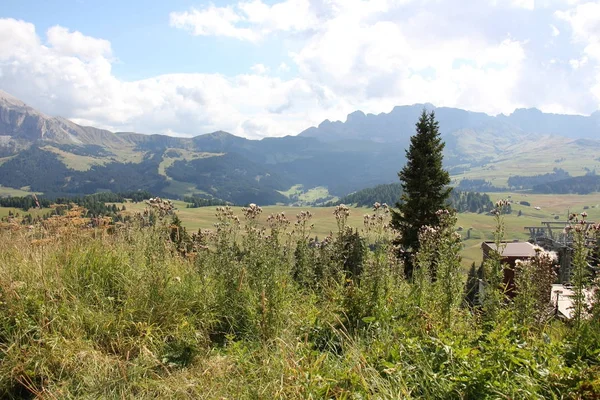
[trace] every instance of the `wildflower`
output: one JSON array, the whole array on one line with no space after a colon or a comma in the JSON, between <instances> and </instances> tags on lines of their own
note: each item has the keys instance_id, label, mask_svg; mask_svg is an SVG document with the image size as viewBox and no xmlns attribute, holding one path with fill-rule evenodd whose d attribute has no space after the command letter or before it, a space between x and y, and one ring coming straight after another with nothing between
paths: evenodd
<instances>
[{"instance_id":1,"label":"wildflower","mask_svg":"<svg viewBox=\"0 0 600 400\"><path fill-rule=\"evenodd\" d=\"M568 220L569 218L569 222L570 221L577 218L577 214L573 213L572 212L569 216Z\"/></svg>"},{"instance_id":2,"label":"wildflower","mask_svg":"<svg viewBox=\"0 0 600 400\"><path fill-rule=\"evenodd\" d=\"M498 208L502 208L506 207L509 203L508 200L502 199L500 200L499 200L495 203L495 207Z\"/></svg>"},{"instance_id":3,"label":"wildflower","mask_svg":"<svg viewBox=\"0 0 600 400\"><path fill-rule=\"evenodd\" d=\"M350 211L348 207L346 205L342 204L341 204L335 208L333 213L336 217L336 219L345 218L343 217L347 218L350 214Z\"/></svg>"},{"instance_id":4,"label":"wildflower","mask_svg":"<svg viewBox=\"0 0 600 400\"><path fill-rule=\"evenodd\" d=\"M262 212L262 208L253 203L250 203L248 207L242 208L242 212L244 215L246 219L253 220L257 218Z\"/></svg>"}]
</instances>

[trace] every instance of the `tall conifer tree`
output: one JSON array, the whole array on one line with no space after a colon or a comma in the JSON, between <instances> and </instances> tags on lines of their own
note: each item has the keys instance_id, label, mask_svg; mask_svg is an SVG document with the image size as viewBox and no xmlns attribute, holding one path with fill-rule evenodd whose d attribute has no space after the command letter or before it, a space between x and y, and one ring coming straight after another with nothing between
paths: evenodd
<instances>
[{"instance_id":1,"label":"tall conifer tree","mask_svg":"<svg viewBox=\"0 0 600 400\"><path fill-rule=\"evenodd\" d=\"M449 173L443 169L443 151L445 144L440 137L439 126L433 111L429 113L424 109L416 126L416 133L411 138L409 149L406 152L407 163L398 174L403 190L400 201L396 203L397 210L393 210L392 217L392 226L401 233L396 243L400 248L400 253L405 263L405 272L408 277L412 276L413 266L412 256L419 249L418 235L420 228L425 225L436 226L439 221L435 211L448 207L447 203L451 190Z\"/></svg>"}]
</instances>

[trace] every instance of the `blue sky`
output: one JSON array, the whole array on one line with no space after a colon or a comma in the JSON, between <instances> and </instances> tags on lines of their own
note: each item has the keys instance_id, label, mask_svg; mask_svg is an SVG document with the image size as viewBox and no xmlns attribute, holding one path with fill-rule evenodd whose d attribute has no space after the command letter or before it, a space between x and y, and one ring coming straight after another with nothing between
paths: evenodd
<instances>
[{"instance_id":1,"label":"blue sky","mask_svg":"<svg viewBox=\"0 0 600 400\"><path fill-rule=\"evenodd\" d=\"M438 106L458 107L492 114L509 113L519 107L536 107L548 112L588 114L600 108L600 1L558 0L317 0L168 1L4 0L0 9L0 88L48 114L64 116L80 123L112 129L178 135L195 135L220 129L251 138L294 134L325 119L342 119L356 109L374 113L388 112L396 105L430 102Z\"/></svg>"},{"instance_id":2,"label":"blue sky","mask_svg":"<svg viewBox=\"0 0 600 400\"><path fill-rule=\"evenodd\" d=\"M268 41L260 46L248 46L244 43L226 38L195 37L183 31L169 26L169 13L178 10L184 11L194 7L202 7L206 4L227 5L226 1L201 2L185 0L158 1L74 0L6 0L0 12L0 16L16 18L33 23L40 34L55 25L67 27L71 30L81 32L89 36L105 39L111 42L113 51L118 60L113 66L113 72L117 78L130 80L148 78L163 73L220 73L229 75L247 72L252 65L259 63L275 63L280 59L286 59L286 52L283 46L274 41Z\"/></svg>"}]
</instances>

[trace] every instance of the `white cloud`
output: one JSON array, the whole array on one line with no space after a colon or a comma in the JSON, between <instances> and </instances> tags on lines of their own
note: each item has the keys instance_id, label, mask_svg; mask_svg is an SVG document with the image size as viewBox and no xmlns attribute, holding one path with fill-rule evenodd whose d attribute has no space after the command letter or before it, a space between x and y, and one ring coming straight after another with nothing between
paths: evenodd
<instances>
[{"instance_id":1,"label":"white cloud","mask_svg":"<svg viewBox=\"0 0 600 400\"><path fill-rule=\"evenodd\" d=\"M309 0L287 0L270 6L264 3L260 0L255 0L248 2L242 2L238 3L239 10L245 15L245 19L250 23L257 26L263 34L278 31L303 31L314 27L318 21L311 8L311 4Z\"/></svg>"},{"instance_id":2,"label":"white cloud","mask_svg":"<svg viewBox=\"0 0 600 400\"><path fill-rule=\"evenodd\" d=\"M57 53L64 55L83 57L87 59L91 59L99 57L112 56L111 43L106 40L93 38L85 35L77 31L71 32L66 28L57 25L51 28L47 32L47 38L48 42Z\"/></svg>"},{"instance_id":3,"label":"white cloud","mask_svg":"<svg viewBox=\"0 0 600 400\"><path fill-rule=\"evenodd\" d=\"M597 102L600 102L600 72L597 72L600 65L600 3L596 2L586 2L566 11L558 11L555 13L558 18L567 21L571 28L573 41L584 46L582 53L579 59L574 59L569 62L573 69L579 70L582 67L588 64L590 60L594 60L594 66L596 70L591 80L592 81L590 91L595 97Z\"/></svg>"},{"instance_id":4,"label":"white cloud","mask_svg":"<svg viewBox=\"0 0 600 400\"><path fill-rule=\"evenodd\" d=\"M243 17L239 15L232 7L217 7L211 5L201 10L194 9L184 12L172 12L170 15L170 22L171 26L187 30L194 35L199 36L223 36L246 40L255 41L260 37L250 29L246 28L236 27L237 23L243 21Z\"/></svg>"},{"instance_id":5,"label":"white cloud","mask_svg":"<svg viewBox=\"0 0 600 400\"><path fill-rule=\"evenodd\" d=\"M520 8L528 10L535 10L535 0L490 0L490 4L494 6L506 6L516 8Z\"/></svg>"},{"instance_id":6,"label":"white cloud","mask_svg":"<svg viewBox=\"0 0 600 400\"><path fill-rule=\"evenodd\" d=\"M570 24L572 30L573 38L578 41L583 42L596 42L600 40L600 3L596 2L589 2L584 4L581 4L572 9L565 11L557 11L556 14L557 17L566 21Z\"/></svg>"},{"instance_id":7,"label":"white cloud","mask_svg":"<svg viewBox=\"0 0 600 400\"><path fill-rule=\"evenodd\" d=\"M588 58L585 56L580 59L573 59L569 60L569 63L573 69L578 69L586 65L588 61Z\"/></svg>"},{"instance_id":8,"label":"white cloud","mask_svg":"<svg viewBox=\"0 0 600 400\"><path fill-rule=\"evenodd\" d=\"M256 64L251 67L251 71L255 73L256 74L262 75L268 73L270 69L263 64L257 63L259 64Z\"/></svg>"},{"instance_id":9,"label":"white cloud","mask_svg":"<svg viewBox=\"0 0 600 400\"><path fill-rule=\"evenodd\" d=\"M23 21L19 21L12 19L4 19L0 25L0 60L10 59L20 53L25 53L32 48L35 48L39 46L39 41L35 31L34 25Z\"/></svg>"},{"instance_id":10,"label":"white cloud","mask_svg":"<svg viewBox=\"0 0 600 400\"><path fill-rule=\"evenodd\" d=\"M68 49L77 49L75 45L64 41L56 48L49 42L44 45L31 24L10 19L0 19L0 87L50 115L60 115L81 123L114 130L185 135L195 135L223 129L238 135L255 137L278 136L299 132L307 127L307 121L314 122L324 119L329 115L328 108L318 109L321 104L315 98L321 89L298 78L283 80L266 75L266 66L262 75L242 75L229 77L218 74L168 74L136 81L121 81L113 75L108 51L101 47L94 50L84 49L81 54L69 54ZM77 42L97 43L87 37L79 38L75 36ZM67 33L66 38L75 37Z\"/></svg>"},{"instance_id":11,"label":"white cloud","mask_svg":"<svg viewBox=\"0 0 600 400\"><path fill-rule=\"evenodd\" d=\"M224 36L251 41L256 41L265 35L278 31L303 31L315 26L318 21L311 8L310 0L288 0L272 5L268 5L258 0L237 3L237 6L216 7L212 4L202 9L194 9L182 12L171 12L170 17L170 24L177 28L185 29L198 36Z\"/></svg>"},{"instance_id":12,"label":"white cloud","mask_svg":"<svg viewBox=\"0 0 600 400\"><path fill-rule=\"evenodd\" d=\"M534 10L535 6L535 0L509 0L509 2L512 7L523 8L529 10Z\"/></svg>"},{"instance_id":13,"label":"white cloud","mask_svg":"<svg viewBox=\"0 0 600 400\"><path fill-rule=\"evenodd\" d=\"M341 119L356 109L374 113L387 112L397 105L431 102L439 106L457 107L492 113L508 113L519 107L538 107L546 110L589 113L600 104L600 77L595 70L600 59L600 34L597 30L596 7L591 3L569 5L567 0L549 0L543 4L517 0L497 1L493 4L476 0L463 0L462 7L437 0L286 0L268 4L260 0L253 0L222 7L212 6L170 14L170 25L187 30L193 35L223 36L245 41L253 48L267 42L261 40L272 34L268 41L288 50L286 62L260 62L237 75L193 73L189 74L165 74L142 80L126 81L118 79L111 70L114 62L111 43L57 26L49 29L45 36L36 34L34 25L10 19L0 19L0 87L49 114L60 115L88 124L111 129L182 135L198 134L222 129L246 137L279 136L298 132L325 119ZM568 43L570 25L574 42ZM545 49L548 42L553 44L551 50Z\"/></svg>"},{"instance_id":14,"label":"white cloud","mask_svg":"<svg viewBox=\"0 0 600 400\"><path fill-rule=\"evenodd\" d=\"M288 65L284 62L283 62L277 67L278 72L289 72L290 70L290 66Z\"/></svg>"}]
</instances>

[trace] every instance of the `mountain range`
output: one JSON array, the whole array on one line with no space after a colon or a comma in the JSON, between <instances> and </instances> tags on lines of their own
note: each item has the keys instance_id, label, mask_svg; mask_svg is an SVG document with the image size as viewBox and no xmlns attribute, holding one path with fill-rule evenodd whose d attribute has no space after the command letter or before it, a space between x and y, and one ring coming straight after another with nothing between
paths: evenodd
<instances>
[{"instance_id":1,"label":"mountain range","mask_svg":"<svg viewBox=\"0 0 600 400\"><path fill-rule=\"evenodd\" d=\"M490 116L486 114L424 104L395 107L390 113L368 114L358 111L350 114L345 122L327 120L294 136L248 140L222 131L186 138L125 132L114 132L76 124L64 118L48 116L28 106L16 98L0 90L0 195L2 187L38 192L50 196L86 194L101 191L125 191L141 189L169 197L197 196L218 198L240 204L252 202L260 204L289 203L308 198L325 201L369 186L397 181L397 172L405 162L405 151L419 115L424 108L435 110L445 144L445 164L455 179L484 179L498 186L506 186L509 176L542 174L558 167L574 175L582 175L600 165L600 113L584 116L548 114L535 109L519 109L509 115Z\"/></svg>"}]
</instances>

